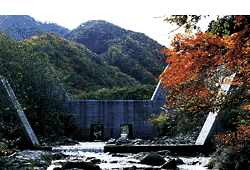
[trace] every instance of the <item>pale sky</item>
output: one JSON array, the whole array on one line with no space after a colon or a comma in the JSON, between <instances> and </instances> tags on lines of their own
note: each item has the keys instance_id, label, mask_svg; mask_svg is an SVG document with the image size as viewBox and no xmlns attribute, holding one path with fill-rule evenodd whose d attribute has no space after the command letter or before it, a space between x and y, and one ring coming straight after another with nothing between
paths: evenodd
<instances>
[{"instance_id":1,"label":"pale sky","mask_svg":"<svg viewBox=\"0 0 250 170\"><path fill-rule=\"evenodd\" d=\"M168 32L178 27L165 22L163 22L164 18L152 18L163 16L187 14L191 15L211 15L205 19L201 20L198 26L200 26L202 31L205 31L210 21L216 20L217 16L215 15L238 14L235 9L233 14L228 9L229 13L223 13L223 9L228 8L222 1L181 1L172 2L168 0L156 0L152 1L144 0L80 0L45 0L41 1L27 0L7 0L1 3L1 8L0 15L29 15L39 21L44 22L46 21L58 24L71 30L83 23L87 21L101 19L119 26L125 29L143 33L165 46L169 47L172 39L168 39ZM184 33L184 29L181 29L169 35L173 35L177 33ZM239 14L243 14L243 7L242 7ZM195 7L192 6L196 3ZM234 4L233 6L237 8ZM200 3L204 2L204 4Z\"/></svg>"}]
</instances>

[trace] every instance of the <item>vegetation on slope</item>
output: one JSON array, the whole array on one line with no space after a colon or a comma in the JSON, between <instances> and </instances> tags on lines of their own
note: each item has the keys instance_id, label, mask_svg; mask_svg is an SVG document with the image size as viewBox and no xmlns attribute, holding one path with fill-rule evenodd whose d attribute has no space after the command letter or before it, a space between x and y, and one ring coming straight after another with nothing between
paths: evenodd
<instances>
[{"instance_id":1,"label":"vegetation on slope","mask_svg":"<svg viewBox=\"0 0 250 170\"><path fill-rule=\"evenodd\" d=\"M160 52L164 47L159 44L155 41L143 34L123 29L113 24L100 20L94 20L83 23L78 27L70 31L62 27L52 23L42 23L29 16L15 15L11 16L1 16L2 20L1 25L4 32L10 31L10 36L21 43L21 46L32 45L32 50L36 50L39 54L48 55L49 61L53 66L57 74L61 73L65 77L60 79L70 98L77 98L78 94L95 92L104 88L111 89L114 87L122 88L127 87L132 87L138 85L152 85L156 86L158 82L158 75L164 70L165 64L165 56ZM110 99L114 99L118 97L110 95ZM20 39L16 39L18 35ZM144 99L142 96L140 99Z\"/></svg>"},{"instance_id":2,"label":"vegetation on slope","mask_svg":"<svg viewBox=\"0 0 250 170\"><path fill-rule=\"evenodd\" d=\"M123 73L116 67L108 65L106 62L99 58L99 56L89 50L83 45L68 41L61 37L55 34L51 33L46 33L38 37L37 36L33 37L29 40L25 40L24 42L20 42L21 47L24 48L31 45L33 51L37 51L41 53L45 53L49 57L50 63L54 65L55 70L61 71L66 77L63 79L61 79L64 87L70 96L83 92L93 92L103 88L121 87L128 86L140 85L141 83L137 81L129 75Z\"/></svg>"},{"instance_id":3,"label":"vegetation on slope","mask_svg":"<svg viewBox=\"0 0 250 170\"><path fill-rule=\"evenodd\" d=\"M68 40L85 45L89 49L93 52L97 54L105 61L110 65L118 67L122 72L131 76L143 84L150 84L154 85L158 83L158 78L159 74L163 71L166 65L165 62L166 57L160 51L165 47L158 43L142 33L139 33L123 29L115 25L105 21L101 20L92 20L87 22L83 23L78 27L70 31L70 33L64 36Z\"/></svg>"},{"instance_id":4,"label":"vegetation on slope","mask_svg":"<svg viewBox=\"0 0 250 170\"><path fill-rule=\"evenodd\" d=\"M168 70L162 73L160 78L163 78L164 88L169 89L169 96L165 99L169 102L167 106L174 109L173 114L170 119L168 115L162 114L151 119L156 126L168 125L173 121L179 121L172 127L172 130L176 131L180 128L184 130L195 130L203 125L205 116L211 111L214 111L220 108L223 125L226 132L223 134L218 134L214 141L216 151L212 156L212 160L209 166L216 169L249 169L250 165L249 154L249 136L250 132L249 121L250 106L249 97L249 47L250 41L249 34L250 20L249 16L225 16L217 21L210 22L209 31L202 33L198 33L194 36L176 34L172 44L173 49L166 49L161 52L167 55L172 55L166 61L171 64ZM230 75L237 72L237 76L232 84L235 87L227 93L217 96L223 77ZM190 28L190 23L187 16L172 16L165 20L177 23L181 26L184 25L186 29ZM190 16L191 19L198 21L200 17L194 16ZM177 120L180 116L187 124L182 124L182 121Z\"/></svg>"},{"instance_id":5,"label":"vegetation on slope","mask_svg":"<svg viewBox=\"0 0 250 170\"><path fill-rule=\"evenodd\" d=\"M9 35L0 34L0 63L1 73L9 82L30 124L39 140L49 138L52 140L56 140L62 136L72 137L76 138L77 131L78 127L74 115L70 114L62 105L64 101L59 98L60 92L55 93L53 87L55 85L59 85L54 74L48 69L50 66L48 55L40 51L32 50L32 45L22 46L22 43L18 43L12 40ZM22 147L23 143L26 140L20 134L20 127L17 127L12 115L6 113L9 113L7 108L1 107L0 134L1 155L5 155L13 153L16 146ZM56 138L50 136L54 134Z\"/></svg>"},{"instance_id":6,"label":"vegetation on slope","mask_svg":"<svg viewBox=\"0 0 250 170\"><path fill-rule=\"evenodd\" d=\"M84 93L77 95L72 96L72 100L116 100L150 100L155 90L156 86L154 85L136 85L133 87L125 87L121 88L117 87L113 87L112 89L104 88L97 91L88 93Z\"/></svg>"}]
</instances>

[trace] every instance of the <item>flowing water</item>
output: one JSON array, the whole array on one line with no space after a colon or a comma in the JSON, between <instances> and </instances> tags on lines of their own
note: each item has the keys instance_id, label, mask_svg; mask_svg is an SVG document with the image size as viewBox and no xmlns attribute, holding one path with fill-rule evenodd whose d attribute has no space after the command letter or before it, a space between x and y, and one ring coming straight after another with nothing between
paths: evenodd
<instances>
[{"instance_id":1,"label":"flowing water","mask_svg":"<svg viewBox=\"0 0 250 170\"><path fill-rule=\"evenodd\" d=\"M61 152L66 155L69 155L69 157L77 159L87 159L87 157L92 158L94 157L101 160L101 163L97 164L101 169L109 170L116 169L128 168L129 167L135 166L138 168L145 168L154 167L152 166L143 164L139 164L140 160L135 157L139 155L138 154L128 153L123 153L124 157L116 156L109 153L104 153L104 146L107 144L104 142L78 142L80 143L72 146L63 146L53 147L52 152ZM180 165L176 166L178 167L182 170L205 170L209 168L204 167L210 161L210 157L189 157L177 156L186 164L184 165ZM55 166L51 165L48 169L48 170L52 170ZM52 161L52 164L56 162L57 161ZM168 161L168 158L165 158L166 161Z\"/></svg>"}]
</instances>

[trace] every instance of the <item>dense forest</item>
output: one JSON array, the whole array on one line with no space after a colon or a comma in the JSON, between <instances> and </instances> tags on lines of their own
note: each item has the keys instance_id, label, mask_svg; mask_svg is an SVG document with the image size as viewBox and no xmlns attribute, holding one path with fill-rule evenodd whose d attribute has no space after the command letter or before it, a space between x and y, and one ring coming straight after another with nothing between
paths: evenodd
<instances>
[{"instance_id":1,"label":"dense forest","mask_svg":"<svg viewBox=\"0 0 250 170\"><path fill-rule=\"evenodd\" d=\"M166 57L160 52L164 47L144 34L126 30L108 22L101 20L94 20L83 23L79 26L71 31L52 23L44 23L36 22L32 17L26 16L2 16L2 22L0 25L4 33L9 32L11 37L20 44L20 49L30 45L30 50L38 52L38 56L48 55L50 64L52 64L66 91L71 99L104 99L108 100L115 99L150 99L157 84L159 75L164 69L166 65L165 61ZM133 91L133 94L127 95L127 91ZM134 89L145 89L140 92ZM104 91L107 95L100 94Z\"/></svg>"}]
</instances>

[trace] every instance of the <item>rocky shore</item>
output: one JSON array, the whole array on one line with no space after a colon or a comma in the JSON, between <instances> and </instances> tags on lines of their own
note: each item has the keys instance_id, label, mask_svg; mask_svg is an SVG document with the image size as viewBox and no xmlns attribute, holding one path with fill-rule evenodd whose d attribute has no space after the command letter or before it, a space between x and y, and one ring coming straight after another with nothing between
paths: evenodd
<instances>
[{"instance_id":1,"label":"rocky shore","mask_svg":"<svg viewBox=\"0 0 250 170\"><path fill-rule=\"evenodd\" d=\"M106 143L111 144L116 144L131 143L137 145L169 145L186 144L195 144L195 142L198 136L198 132L192 132L194 133L183 135L184 134L180 134L175 136L165 136L157 137L152 140L134 139L128 139L128 137L126 135L124 136L121 135L121 137L117 139L114 139L112 138Z\"/></svg>"},{"instance_id":2,"label":"rocky shore","mask_svg":"<svg viewBox=\"0 0 250 170\"><path fill-rule=\"evenodd\" d=\"M7 169L38 169L36 170L45 169L51 170L68 169L208 169L206 166L210 160L210 157L206 157L201 154L199 156L189 157L173 155L167 150L163 150L155 152L126 153L104 153L104 147L107 143L114 142L113 138L106 142L80 142L69 139L55 143L51 151L33 150L27 150L19 151L9 156L1 157L0 162L0 166ZM136 145L140 144L145 145L166 144L194 144L197 134L198 133L193 133L193 135L179 135L171 138L164 136L150 140L135 139L133 140L122 138L115 140L118 145L129 142ZM49 144L43 143L44 147Z\"/></svg>"}]
</instances>

